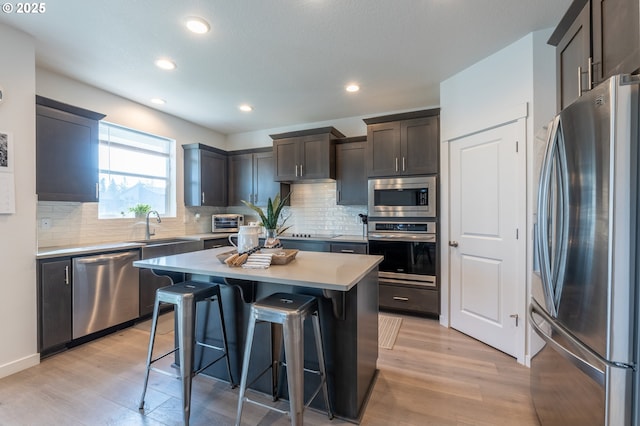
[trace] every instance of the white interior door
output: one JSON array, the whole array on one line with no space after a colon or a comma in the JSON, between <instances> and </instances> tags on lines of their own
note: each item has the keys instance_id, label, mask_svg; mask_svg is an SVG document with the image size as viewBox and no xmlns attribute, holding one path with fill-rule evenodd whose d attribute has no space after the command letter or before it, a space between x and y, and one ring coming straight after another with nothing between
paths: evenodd
<instances>
[{"instance_id":1,"label":"white interior door","mask_svg":"<svg viewBox=\"0 0 640 426\"><path fill-rule=\"evenodd\" d=\"M518 136L521 132L521 126L517 121L500 127L475 134L453 141L449 144L450 166L450 276L451 326L516 358L523 349L517 326L524 327L524 315L518 304L518 287L526 285L524 277L519 276L518 216L525 199L524 183L520 178L520 165L518 149Z\"/></svg>"}]
</instances>

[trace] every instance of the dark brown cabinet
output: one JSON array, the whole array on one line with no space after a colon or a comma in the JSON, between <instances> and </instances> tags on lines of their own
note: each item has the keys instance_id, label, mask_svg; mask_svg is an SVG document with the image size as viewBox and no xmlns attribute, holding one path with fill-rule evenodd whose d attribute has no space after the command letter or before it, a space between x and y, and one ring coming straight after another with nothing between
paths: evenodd
<instances>
[{"instance_id":1,"label":"dark brown cabinet","mask_svg":"<svg viewBox=\"0 0 640 426\"><path fill-rule=\"evenodd\" d=\"M63 201L94 202L98 201L98 122L104 115L42 97L36 95L36 192L40 201Z\"/></svg>"},{"instance_id":2,"label":"dark brown cabinet","mask_svg":"<svg viewBox=\"0 0 640 426\"><path fill-rule=\"evenodd\" d=\"M227 206L227 156L225 152L212 147L200 144L190 144L188 145L183 145L184 153L184 200L185 206Z\"/></svg>"},{"instance_id":3,"label":"dark brown cabinet","mask_svg":"<svg viewBox=\"0 0 640 426\"><path fill-rule=\"evenodd\" d=\"M318 180L335 179L335 139L345 136L333 127L329 127L272 135L275 164L275 180L281 182L292 182L308 180Z\"/></svg>"},{"instance_id":4,"label":"dark brown cabinet","mask_svg":"<svg viewBox=\"0 0 640 426\"><path fill-rule=\"evenodd\" d=\"M367 254L368 252L367 243L338 243L330 242L330 252L336 253L359 254Z\"/></svg>"},{"instance_id":5,"label":"dark brown cabinet","mask_svg":"<svg viewBox=\"0 0 640 426\"><path fill-rule=\"evenodd\" d=\"M366 137L358 137L356 138L347 138L341 141L335 146L336 166L336 201L338 205L367 205L367 178L365 158L366 144Z\"/></svg>"},{"instance_id":6,"label":"dark brown cabinet","mask_svg":"<svg viewBox=\"0 0 640 426\"><path fill-rule=\"evenodd\" d=\"M39 310L38 318L39 322L39 352L42 353L62 346L72 340L72 301L71 270L71 259L65 258L38 262L39 268L38 304Z\"/></svg>"},{"instance_id":7,"label":"dark brown cabinet","mask_svg":"<svg viewBox=\"0 0 640 426\"><path fill-rule=\"evenodd\" d=\"M592 0L592 21L593 74L596 83L600 82L615 74L635 72L640 66L640 25L639 4L638 0Z\"/></svg>"},{"instance_id":8,"label":"dark brown cabinet","mask_svg":"<svg viewBox=\"0 0 640 426\"><path fill-rule=\"evenodd\" d=\"M635 72L640 66L640 22L638 2L633 0L575 0L570 6L547 43L556 47L557 80L558 84L557 99L557 109L561 110L578 98L581 94L615 74Z\"/></svg>"},{"instance_id":9,"label":"dark brown cabinet","mask_svg":"<svg viewBox=\"0 0 640 426\"><path fill-rule=\"evenodd\" d=\"M259 206L265 206L269 198L273 199L278 192L283 198L289 191L289 185L274 181L274 163L273 150L268 148L242 153L230 153L229 158L229 206L236 206L242 205L241 200L247 201Z\"/></svg>"},{"instance_id":10,"label":"dark brown cabinet","mask_svg":"<svg viewBox=\"0 0 640 426\"><path fill-rule=\"evenodd\" d=\"M377 177L434 174L438 173L439 167L439 108L402 114L372 118L364 120L367 125L367 145L366 156L368 177Z\"/></svg>"},{"instance_id":11,"label":"dark brown cabinet","mask_svg":"<svg viewBox=\"0 0 640 426\"><path fill-rule=\"evenodd\" d=\"M205 250L208 249L217 248L231 245L229 242L228 237L223 237L225 238L219 238L204 240L203 243L203 247Z\"/></svg>"},{"instance_id":12,"label":"dark brown cabinet","mask_svg":"<svg viewBox=\"0 0 640 426\"><path fill-rule=\"evenodd\" d=\"M415 286L389 285L380 283L379 286L379 306L381 310L399 311L419 314L424 315L438 315L440 311L439 292L436 290L420 288Z\"/></svg>"}]
</instances>

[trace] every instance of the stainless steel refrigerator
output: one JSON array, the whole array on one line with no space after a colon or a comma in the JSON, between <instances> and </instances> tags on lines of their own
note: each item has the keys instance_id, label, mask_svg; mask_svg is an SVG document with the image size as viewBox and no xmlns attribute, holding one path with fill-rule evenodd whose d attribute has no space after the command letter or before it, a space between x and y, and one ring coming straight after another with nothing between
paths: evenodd
<instances>
[{"instance_id":1,"label":"stainless steel refrigerator","mask_svg":"<svg viewBox=\"0 0 640 426\"><path fill-rule=\"evenodd\" d=\"M602 425L615 426L638 425L638 294L638 209L639 197L638 170L638 77L621 75L613 77L582 96L558 115L549 126L546 149L540 175L535 238L537 279L533 280L529 317L533 330L544 340L544 347L531 359L531 391L534 405L541 425Z\"/></svg>"}]
</instances>

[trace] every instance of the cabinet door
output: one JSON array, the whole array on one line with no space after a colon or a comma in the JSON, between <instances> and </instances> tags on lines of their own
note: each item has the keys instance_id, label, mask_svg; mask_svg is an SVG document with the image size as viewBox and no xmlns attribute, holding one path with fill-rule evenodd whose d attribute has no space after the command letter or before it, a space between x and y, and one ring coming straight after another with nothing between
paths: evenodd
<instances>
[{"instance_id":1,"label":"cabinet door","mask_svg":"<svg viewBox=\"0 0 640 426\"><path fill-rule=\"evenodd\" d=\"M393 176L399 174L400 148L400 122L388 122L368 125L367 136L367 168L369 177L386 176Z\"/></svg>"},{"instance_id":2,"label":"cabinet door","mask_svg":"<svg viewBox=\"0 0 640 426\"><path fill-rule=\"evenodd\" d=\"M201 206L227 206L227 160L226 156L205 150L200 150L201 159L200 164L201 189L202 193Z\"/></svg>"},{"instance_id":3,"label":"cabinet door","mask_svg":"<svg viewBox=\"0 0 640 426\"><path fill-rule=\"evenodd\" d=\"M244 205L240 201L242 200L254 203L254 192L253 185L255 181L253 174L254 161L253 154L240 154L238 155L233 155L229 157L229 205L234 206ZM271 176L270 180L273 180L273 176Z\"/></svg>"},{"instance_id":4,"label":"cabinet door","mask_svg":"<svg viewBox=\"0 0 640 426\"><path fill-rule=\"evenodd\" d=\"M338 205L367 205L367 180L365 162L365 154L366 142L358 142L356 143L348 143L336 145L336 187L337 191L336 198Z\"/></svg>"},{"instance_id":5,"label":"cabinet door","mask_svg":"<svg viewBox=\"0 0 640 426\"><path fill-rule=\"evenodd\" d=\"M616 74L633 72L640 67L640 29L639 2L635 0L592 0L592 11L593 25L592 30L593 70L595 83L600 82Z\"/></svg>"},{"instance_id":6,"label":"cabinet door","mask_svg":"<svg viewBox=\"0 0 640 426\"><path fill-rule=\"evenodd\" d=\"M52 201L65 201L94 202L98 200L97 184L98 180L98 121L41 105L36 105L36 190L39 200Z\"/></svg>"},{"instance_id":7,"label":"cabinet door","mask_svg":"<svg viewBox=\"0 0 640 426\"><path fill-rule=\"evenodd\" d=\"M273 143L275 163L275 170L274 181L294 181L298 179L299 155L299 147L298 138L287 138L278 140Z\"/></svg>"},{"instance_id":8,"label":"cabinet door","mask_svg":"<svg viewBox=\"0 0 640 426\"><path fill-rule=\"evenodd\" d=\"M39 298L40 352L68 342L72 340L72 295L70 278L71 268L71 261L67 260L47 261L40 262L40 291Z\"/></svg>"},{"instance_id":9,"label":"cabinet door","mask_svg":"<svg viewBox=\"0 0 640 426\"><path fill-rule=\"evenodd\" d=\"M259 206L266 206L269 198L273 199L279 193L281 197L285 197L288 192L289 185L283 184L274 180L274 159L272 151L271 152L255 153L253 157L254 184L253 189L255 204Z\"/></svg>"},{"instance_id":10,"label":"cabinet door","mask_svg":"<svg viewBox=\"0 0 640 426\"><path fill-rule=\"evenodd\" d=\"M439 147L438 117L428 117L401 121L401 173L406 175L423 174L433 174L438 173L439 159L438 151Z\"/></svg>"},{"instance_id":11,"label":"cabinet door","mask_svg":"<svg viewBox=\"0 0 640 426\"><path fill-rule=\"evenodd\" d=\"M581 93L589 89L588 73L589 59L591 55L590 41L591 33L589 1L587 3L563 37L556 48L556 56L557 80L559 85L557 105L559 111L570 104L579 97ZM579 67L582 72L578 75Z\"/></svg>"},{"instance_id":12,"label":"cabinet door","mask_svg":"<svg viewBox=\"0 0 640 426\"><path fill-rule=\"evenodd\" d=\"M351 243L330 243L330 251L336 253L362 254L367 254L367 244Z\"/></svg>"},{"instance_id":13,"label":"cabinet door","mask_svg":"<svg viewBox=\"0 0 640 426\"><path fill-rule=\"evenodd\" d=\"M323 134L321 135L311 135L300 138L300 150L301 160L299 166L299 175L301 179L326 179L335 177L335 163L331 164L331 144L328 135Z\"/></svg>"}]
</instances>

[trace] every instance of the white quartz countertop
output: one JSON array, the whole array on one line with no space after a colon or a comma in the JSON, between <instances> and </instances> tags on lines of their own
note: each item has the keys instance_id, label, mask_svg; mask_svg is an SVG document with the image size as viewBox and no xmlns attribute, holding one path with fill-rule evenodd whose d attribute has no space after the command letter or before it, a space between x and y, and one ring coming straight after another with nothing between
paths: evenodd
<instances>
[{"instance_id":1,"label":"white quartz countertop","mask_svg":"<svg viewBox=\"0 0 640 426\"><path fill-rule=\"evenodd\" d=\"M266 269L247 269L240 267L230 267L219 261L216 255L228 251L229 247L211 249L144 260L135 261L134 266L153 269L202 275L253 281L258 281L331 290L348 291L358 283L363 277L376 268L383 260L383 256L302 251L298 252L296 258L287 265L272 265Z\"/></svg>"}]
</instances>

